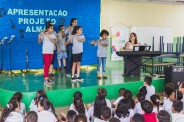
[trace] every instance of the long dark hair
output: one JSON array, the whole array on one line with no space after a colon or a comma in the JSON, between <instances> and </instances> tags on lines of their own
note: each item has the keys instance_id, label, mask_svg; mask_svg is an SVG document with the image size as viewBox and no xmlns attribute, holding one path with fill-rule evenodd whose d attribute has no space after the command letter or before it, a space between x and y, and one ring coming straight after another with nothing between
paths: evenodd
<instances>
[{"instance_id":1,"label":"long dark hair","mask_svg":"<svg viewBox=\"0 0 184 122\"><path fill-rule=\"evenodd\" d=\"M41 90L38 90L34 99L35 103L36 106L38 103L38 97L43 94L45 94L45 91L43 89L39 89Z\"/></svg>"},{"instance_id":2,"label":"long dark hair","mask_svg":"<svg viewBox=\"0 0 184 122\"><path fill-rule=\"evenodd\" d=\"M83 101L81 98L76 98L78 99L74 99L74 104L76 111L80 114L85 114L85 109Z\"/></svg>"},{"instance_id":3,"label":"long dark hair","mask_svg":"<svg viewBox=\"0 0 184 122\"><path fill-rule=\"evenodd\" d=\"M70 21L70 26L72 26L72 23L77 20L76 18L72 18Z\"/></svg>"},{"instance_id":4,"label":"long dark hair","mask_svg":"<svg viewBox=\"0 0 184 122\"><path fill-rule=\"evenodd\" d=\"M135 37L135 44L137 44L138 40L137 39L137 35L133 32L129 35L133 34ZM131 38L129 38L129 42L131 42Z\"/></svg>"},{"instance_id":5,"label":"long dark hair","mask_svg":"<svg viewBox=\"0 0 184 122\"><path fill-rule=\"evenodd\" d=\"M98 118L101 119L101 109L103 106L107 106L105 98L103 95L101 97L100 95L96 97L94 104L94 114L93 115Z\"/></svg>"},{"instance_id":6,"label":"long dark hair","mask_svg":"<svg viewBox=\"0 0 184 122\"><path fill-rule=\"evenodd\" d=\"M22 93L21 92L17 92L15 93L14 93L13 97L16 97L19 103L21 102L22 98Z\"/></svg>"},{"instance_id":7,"label":"long dark hair","mask_svg":"<svg viewBox=\"0 0 184 122\"><path fill-rule=\"evenodd\" d=\"M58 117L55 111L55 109L53 105L48 99L47 95L45 94L43 94L39 96L38 99L41 106L43 106L44 110L49 110L50 108L52 112L57 119L58 119Z\"/></svg>"},{"instance_id":8,"label":"long dark hair","mask_svg":"<svg viewBox=\"0 0 184 122\"><path fill-rule=\"evenodd\" d=\"M130 104L128 99L123 99L119 101L116 112L115 111L116 115L120 118L123 117L124 118L129 117L130 112L129 111L130 107L129 104Z\"/></svg>"},{"instance_id":9,"label":"long dark hair","mask_svg":"<svg viewBox=\"0 0 184 122\"><path fill-rule=\"evenodd\" d=\"M159 112L160 99L161 98L157 95L155 94L150 97L150 98L153 104L153 105L157 105L157 112Z\"/></svg>"},{"instance_id":10,"label":"long dark hair","mask_svg":"<svg viewBox=\"0 0 184 122\"><path fill-rule=\"evenodd\" d=\"M13 99L10 101L9 102L5 108L3 110L1 117L0 122L4 122L12 111L15 111L16 107L17 109L19 105L17 100Z\"/></svg>"},{"instance_id":11,"label":"long dark hair","mask_svg":"<svg viewBox=\"0 0 184 122\"><path fill-rule=\"evenodd\" d=\"M80 26L75 26L72 32L72 35L75 35L80 28L83 28Z\"/></svg>"}]
</instances>

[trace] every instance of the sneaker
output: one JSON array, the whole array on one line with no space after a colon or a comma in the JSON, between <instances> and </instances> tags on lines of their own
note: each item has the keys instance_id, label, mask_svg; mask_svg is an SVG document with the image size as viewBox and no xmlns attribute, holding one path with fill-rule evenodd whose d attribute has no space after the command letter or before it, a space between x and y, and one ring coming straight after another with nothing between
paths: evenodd
<instances>
[{"instance_id":1,"label":"sneaker","mask_svg":"<svg viewBox=\"0 0 184 122\"><path fill-rule=\"evenodd\" d=\"M48 80L50 79L45 79L44 81L44 85L51 85L53 83Z\"/></svg>"},{"instance_id":2,"label":"sneaker","mask_svg":"<svg viewBox=\"0 0 184 122\"><path fill-rule=\"evenodd\" d=\"M67 75L65 76L70 78L71 76L71 74L65 74Z\"/></svg>"},{"instance_id":3,"label":"sneaker","mask_svg":"<svg viewBox=\"0 0 184 122\"><path fill-rule=\"evenodd\" d=\"M54 81L50 79L48 79L50 83L54 84Z\"/></svg>"},{"instance_id":4,"label":"sneaker","mask_svg":"<svg viewBox=\"0 0 184 122\"><path fill-rule=\"evenodd\" d=\"M107 76L105 75L101 76L104 78L102 79L107 79Z\"/></svg>"},{"instance_id":5,"label":"sneaker","mask_svg":"<svg viewBox=\"0 0 184 122\"><path fill-rule=\"evenodd\" d=\"M72 77L71 80L72 82L76 82L76 78L74 77Z\"/></svg>"},{"instance_id":6,"label":"sneaker","mask_svg":"<svg viewBox=\"0 0 184 122\"><path fill-rule=\"evenodd\" d=\"M48 77L54 77L54 74L52 73L48 75L50 76Z\"/></svg>"},{"instance_id":7,"label":"sneaker","mask_svg":"<svg viewBox=\"0 0 184 122\"><path fill-rule=\"evenodd\" d=\"M78 77L77 76L76 81L80 81L83 82L85 80L80 77Z\"/></svg>"}]
</instances>

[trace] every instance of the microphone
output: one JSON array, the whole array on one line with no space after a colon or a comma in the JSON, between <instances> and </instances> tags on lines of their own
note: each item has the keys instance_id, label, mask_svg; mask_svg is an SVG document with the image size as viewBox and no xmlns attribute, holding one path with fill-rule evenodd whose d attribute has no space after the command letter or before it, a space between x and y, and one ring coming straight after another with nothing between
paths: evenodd
<instances>
[{"instance_id":1,"label":"microphone","mask_svg":"<svg viewBox=\"0 0 184 122\"><path fill-rule=\"evenodd\" d=\"M3 45L8 38L9 37L5 37L1 40L0 45Z\"/></svg>"},{"instance_id":2,"label":"microphone","mask_svg":"<svg viewBox=\"0 0 184 122\"><path fill-rule=\"evenodd\" d=\"M13 34L10 39L7 43L13 42L12 41L15 37Z\"/></svg>"}]
</instances>

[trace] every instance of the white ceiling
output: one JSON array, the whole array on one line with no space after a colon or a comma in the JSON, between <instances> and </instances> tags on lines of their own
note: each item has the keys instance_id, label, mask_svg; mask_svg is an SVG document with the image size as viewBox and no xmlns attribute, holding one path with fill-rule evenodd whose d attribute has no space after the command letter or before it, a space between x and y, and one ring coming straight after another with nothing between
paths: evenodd
<instances>
[{"instance_id":1,"label":"white ceiling","mask_svg":"<svg viewBox=\"0 0 184 122\"><path fill-rule=\"evenodd\" d=\"M128 0L126 1L137 2L147 2L156 3L169 4L183 4L184 6L184 0Z\"/></svg>"}]
</instances>

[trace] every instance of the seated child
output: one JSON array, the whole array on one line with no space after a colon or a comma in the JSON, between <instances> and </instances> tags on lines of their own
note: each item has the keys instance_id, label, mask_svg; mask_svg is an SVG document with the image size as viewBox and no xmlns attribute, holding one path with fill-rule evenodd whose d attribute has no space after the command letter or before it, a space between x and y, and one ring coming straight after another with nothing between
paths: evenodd
<instances>
[{"instance_id":1,"label":"seated child","mask_svg":"<svg viewBox=\"0 0 184 122\"><path fill-rule=\"evenodd\" d=\"M183 102L179 100L174 100L173 102L172 109L173 114L172 112L171 117L172 122L184 122L184 114L180 113L183 109Z\"/></svg>"},{"instance_id":2,"label":"seated child","mask_svg":"<svg viewBox=\"0 0 184 122\"><path fill-rule=\"evenodd\" d=\"M30 111L29 113L28 111L27 117L27 121L25 122L38 122L38 116L36 112L34 111Z\"/></svg>"},{"instance_id":3,"label":"seated child","mask_svg":"<svg viewBox=\"0 0 184 122\"><path fill-rule=\"evenodd\" d=\"M144 122L145 121L143 116L141 114L138 113L134 114L134 115L132 119L132 122Z\"/></svg>"},{"instance_id":4,"label":"seated child","mask_svg":"<svg viewBox=\"0 0 184 122\"><path fill-rule=\"evenodd\" d=\"M152 81L152 77L145 77L144 82L144 86L146 86L147 92L145 99L146 100L150 100L150 95L151 97L154 93L155 95L155 88L152 84L151 86Z\"/></svg>"},{"instance_id":5,"label":"seated child","mask_svg":"<svg viewBox=\"0 0 184 122\"><path fill-rule=\"evenodd\" d=\"M87 117L83 114L79 114L75 116L74 121L75 122L87 122Z\"/></svg>"},{"instance_id":6,"label":"seated child","mask_svg":"<svg viewBox=\"0 0 184 122\"><path fill-rule=\"evenodd\" d=\"M130 122L131 121L134 114L134 113L130 106L130 101L129 100L124 98L125 99L120 100L119 104L118 102L117 110L115 112L114 118L115 117L119 118L121 122Z\"/></svg>"},{"instance_id":7,"label":"seated child","mask_svg":"<svg viewBox=\"0 0 184 122\"><path fill-rule=\"evenodd\" d=\"M170 122L170 115L167 111L163 110L162 110L158 112L157 117L157 122Z\"/></svg>"},{"instance_id":8,"label":"seated child","mask_svg":"<svg viewBox=\"0 0 184 122\"><path fill-rule=\"evenodd\" d=\"M163 105L164 110L165 110L170 114L172 114L172 106L173 102L175 99L175 94L174 90L170 89L171 91L171 92L166 94L168 94L168 99L166 99Z\"/></svg>"},{"instance_id":9,"label":"seated child","mask_svg":"<svg viewBox=\"0 0 184 122\"><path fill-rule=\"evenodd\" d=\"M141 106L141 102L145 100L145 94L140 92L141 93L138 93L135 97L135 104L134 113L144 114L143 113Z\"/></svg>"},{"instance_id":10,"label":"seated child","mask_svg":"<svg viewBox=\"0 0 184 122\"><path fill-rule=\"evenodd\" d=\"M46 99L41 99L43 100L39 100L38 103L38 112L39 110L38 115L38 122L57 122L57 120L53 113L48 110L51 108L51 103Z\"/></svg>"},{"instance_id":11,"label":"seated child","mask_svg":"<svg viewBox=\"0 0 184 122\"><path fill-rule=\"evenodd\" d=\"M157 113L156 114L161 110L163 110L163 107L160 106L160 97L157 95L155 94L150 97L150 98L153 105L153 112Z\"/></svg>"},{"instance_id":12,"label":"seated child","mask_svg":"<svg viewBox=\"0 0 184 122\"><path fill-rule=\"evenodd\" d=\"M120 88L119 91L119 96L117 100L116 98L116 101L112 104L113 108L118 104L121 99L123 99L123 94L126 89L124 88Z\"/></svg>"},{"instance_id":13,"label":"seated child","mask_svg":"<svg viewBox=\"0 0 184 122\"><path fill-rule=\"evenodd\" d=\"M153 106L151 102L147 100L145 100L141 102L141 106L144 114L142 114L145 120L145 122L156 122L156 115L153 111L152 113L153 109Z\"/></svg>"},{"instance_id":14,"label":"seated child","mask_svg":"<svg viewBox=\"0 0 184 122\"><path fill-rule=\"evenodd\" d=\"M111 117L111 109L109 107L105 106L104 105L101 109L100 114L101 112L101 119L97 118L94 119L94 122L108 122Z\"/></svg>"},{"instance_id":15,"label":"seated child","mask_svg":"<svg viewBox=\"0 0 184 122\"><path fill-rule=\"evenodd\" d=\"M0 121L3 122L23 122L23 119L21 114L19 113L18 113L20 109L19 102L16 100L13 99L10 101L9 102L3 110L3 112L2 112Z\"/></svg>"}]
</instances>

